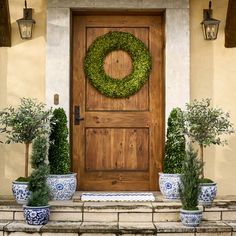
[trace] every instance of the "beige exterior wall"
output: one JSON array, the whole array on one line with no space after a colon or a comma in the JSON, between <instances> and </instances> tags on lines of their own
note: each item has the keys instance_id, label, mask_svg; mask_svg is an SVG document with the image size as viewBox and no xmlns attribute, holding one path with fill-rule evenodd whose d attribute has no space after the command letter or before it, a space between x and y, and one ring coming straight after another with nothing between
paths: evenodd
<instances>
[{"instance_id":1,"label":"beige exterior wall","mask_svg":"<svg viewBox=\"0 0 236 236\"><path fill-rule=\"evenodd\" d=\"M212 98L214 105L221 107L226 111L230 112L232 120L236 128L236 48L224 48L224 31L228 0L212 0L213 16L215 18L221 20L220 28L217 41L207 41L203 39L200 22L202 21L202 8L208 8L208 1L202 0L190 0L190 33L191 37L190 41L191 69L190 67L191 86L190 91L191 99L198 99L208 97ZM236 185L231 183L236 183L236 176L235 172L236 162L236 135L227 136L229 145L224 147L218 146L206 148L205 153L205 167L206 177L212 178L214 180L218 183L218 194L236 194Z\"/></svg>"},{"instance_id":2,"label":"beige exterior wall","mask_svg":"<svg viewBox=\"0 0 236 236\"><path fill-rule=\"evenodd\" d=\"M191 49L191 99L206 97L211 97L213 100L213 104L224 108L225 111L230 111L233 123L236 125L236 109L235 105L236 95L236 81L235 77L236 71L236 48L230 49L224 48L224 27L228 0L213 0L214 17L221 20L220 31L217 41L207 41L203 40L200 24L202 20L202 9L208 7L206 0L190 0L190 18L191 40L190 51ZM28 0L28 6L34 9L33 17L36 21L36 26L32 40L24 41L20 39L18 30L16 20L22 17L23 1L15 0L9 0L12 26L12 47L8 48L0 48L0 108L4 107L9 104L16 104L21 97L35 97L42 101L45 99L45 50L46 0ZM218 194L236 194L236 185L231 185L236 179L234 168L236 164L235 151L236 153L236 135L229 136L229 145L224 147L215 147L207 148L205 152L206 168L206 176L212 178L218 183ZM11 181L23 174L24 149L22 145L17 145L0 145L0 195L4 195L11 194Z\"/></svg>"},{"instance_id":3,"label":"beige exterior wall","mask_svg":"<svg viewBox=\"0 0 236 236\"><path fill-rule=\"evenodd\" d=\"M46 0L28 0L28 7L34 8L33 17L37 23L34 31L32 40L22 40L20 37L16 20L23 17L23 13L24 1L14 0L9 0L12 31L12 47L7 48L1 47L0 50L0 109L10 104L14 105L19 102L19 98L24 97L32 97L37 98L41 101L44 101L45 67L45 50ZM5 145L0 145L0 195L11 194L11 181L24 174L24 146L19 144Z\"/></svg>"}]
</instances>

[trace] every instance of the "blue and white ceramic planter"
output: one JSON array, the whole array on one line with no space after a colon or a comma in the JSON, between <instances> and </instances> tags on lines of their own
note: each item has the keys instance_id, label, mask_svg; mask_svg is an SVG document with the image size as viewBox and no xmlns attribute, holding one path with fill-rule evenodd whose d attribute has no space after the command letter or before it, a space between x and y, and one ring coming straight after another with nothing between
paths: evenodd
<instances>
[{"instance_id":1,"label":"blue and white ceramic planter","mask_svg":"<svg viewBox=\"0 0 236 236\"><path fill-rule=\"evenodd\" d=\"M26 221L29 225L43 225L48 223L49 219L50 211L50 207L49 205L45 206L36 207L28 206L24 205L23 207L24 217Z\"/></svg>"},{"instance_id":2,"label":"blue and white ceramic planter","mask_svg":"<svg viewBox=\"0 0 236 236\"><path fill-rule=\"evenodd\" d=\"M70 200L75 192L76 190L76 186L77 182L76 177L76 173L70 173L72 174L60 175L49 175L47 178L47 182L50 192L52 200Z\"/></svg>"},{"instance_id":3,"label":"blue and white ceramic planter","mask_svg":"<svg viewBox=\"0 0 236 236\"><path fill-rule=\"evenodd\" d=\"M26 204L28 199L30 195L30 193L28 189L28 182L24 182L14 181L12 183L12 191L17 203L20 204Z\"/></svg>"},{"instance_id":4,"label":"blue and white ceramic planter","mask_svg":"<svg viewBox=\"0 0 236 236\"><path fill-rule=\"evenodd\" d=\"M201 183L200 186L200 191L198 199L199 204L203 205L204 206L211 206L211 205L213 201L216 196L217 191L217 187L216 183Z\"/></svg>"},{"instance_id":5,"label":"blue and white ceramic planter","mask_svg":"<svg viewBox=\"0 0 236 236\"><path fill-rule=\"evenodd\" d=\"M190 211L181 209L180 212L180 218L183 225L189 227L194 227L198 226L201 222L202 216L202 210Z\"/></svg>"},{"instance_id":6,"label":"blue and white ceramic planter","mask_svg":"<svg viewBox=\"0 0 236 236\"><path fill-rule=\"evenodd\" d=\"M173 174L159 173L159 182L160 190L165 199L170 200L177 200L181 197L179 197L179 192L180 178L181 174Z\"/></svg>"}]
</instances>

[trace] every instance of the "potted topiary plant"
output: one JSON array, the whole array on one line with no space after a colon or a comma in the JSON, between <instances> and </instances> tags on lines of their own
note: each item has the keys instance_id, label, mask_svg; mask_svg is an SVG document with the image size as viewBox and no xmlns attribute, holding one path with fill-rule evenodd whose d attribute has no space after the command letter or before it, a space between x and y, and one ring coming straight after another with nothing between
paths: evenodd
<instances>
[{"instance_id":1,"label":"potted topiary plant","mask_svg":"<svg viewBox=\"0 0 236 236\"><path fill-rule=\"evenodd\" d=\"M30 146L33 140L39 135L46 134L49 130L44 127L48 125L48 122L51 118L51 110L46 110L44 104L36 101L35 99L26 98L22 98L20 105L16 108L11 106L0 111L0 132L6 134L6 139L5 143L23 143L25 147L25 170L24 177L20 177L15 181L13 181L12 190L17 202L20 204L25 204L29 195L29 191L27 190L28 182L28 168L29 152Z\"/></svg>"},{"instance_id":2,"label":"potted topiary plant","mask_svg":"<svg viewBox=\"0 0 236 236\"><path fill-rule=\"evenodd\" d=\"M167 136L165 147L165 152L163 169L163 173L159 173L159 182L160 190L163 195L166 199L171 200L179 199L179 189L178 191L179 186L183 160L186 154L185 149L184 123L183 111L179 108L174 108L171 112L168 119Z\"/></svg>"},{"instance_id":3,"label":"potted topiary plant","mask_svg":"<svg viewBox=\"0 0 236 236\"><path fill-rule=\"evenodd\" d=\"M181 183L179 188L179 192L182 205L182 209L180 211L180 217L181 221L185 226L194 227L199 225L201 221L202 215L202 210L199 210L197 206L198 206L198 197L200 189L199 188L199 180L201 171L203 166L201 162L197 159L197 154L198 153L193 150L192 146L189 146L187 151L186 152L186 156L184 161L183 162L182 172L181 179Z\"/></svg>"},{"instance_id":4,"label":"potted topiary plant","mask_svg":"<svg viewBox=\"0 0 236 236\"><path fill-rule=\"evenodd\" d=\"M71 173L70 169L71 165L69 152L68 135L67 118L65 112L62 108L58 108L53 111L53 121L51 124L50 145L49 150L49 158L50 174L47 179L47 182L50 190L51 196L53 200L67 200L71 199L76 190L76 173Z\"/></svg>"},{"instance_id":5,"label":"potted topiary plant","mask_svg":"<svg viewBox=\"0 0 236 236\"><path fill-rule=\"evenodd\" d=\"M210 102L212 101L208 98L200 101L196 100L189 104L186 104L187 109L185 114L186 128L186 133L193 142L198 142L200 149L200 160L203 164L204 161L203 156L203 151L205 147L213 145L222 145L227 144L226 140L220 138L221 135L226 134L230 134L234 132L233 126L229 119L230 119L229 113L225 113L219 108L212 108ZM204 177L204 169L202 169L201 176L201 191L199 197L199 202L204 205L211 205L212 202L216 195L217 188L215 183L211 180Z\"/></svg>"},{"instance_id":6,"label":"potted topiary plant","mask_svg":"<svg viewBox=\"0 0 236 236\"><path fill-rule=\"evenodd\" d=\"M49 190L46 181L47 176L49 172L48 166L46 162L48 154L48 150L49 144L48 137L44 135L45 136L38 136L33 142L32 153L32 157L31 164L33 169L34 169L29 179L29 190L31 194L26 205L23 206L24 216L27 223L31 225L40 225L48 223L50 211L48 203L49 199Z\"/></svg>"}]
</instances>

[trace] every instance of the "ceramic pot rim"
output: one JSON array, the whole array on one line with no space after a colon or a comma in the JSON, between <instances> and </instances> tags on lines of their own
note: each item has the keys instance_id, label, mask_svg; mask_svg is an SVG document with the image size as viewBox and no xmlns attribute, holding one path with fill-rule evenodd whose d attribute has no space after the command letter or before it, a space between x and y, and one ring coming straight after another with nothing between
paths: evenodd
<instances>
[{"instance_id":1,"label":"ceramic pot rim","mask_svg":"<svg viewBox=\"0 0 236 236\"><path fill-rule=\"evenodd\" d=\"M50 174L46 177L49 178L67 178L74 177L78 174L76 173L70 173L68 174L64 174L60 175L54 174Z\"/></svg>"},{"instance_id":2,"label":"ceramic pot rim","mask_svg":"<svg viewBox=\"0 0 236 236\"><path fill-rule=\"evenodd\" d=\"M40 206L36 207L38 206L31 206L23 205L23 209L39 209L46 208L50 208L50 205Z\"/></svg>"},{"instance_id":3,"label":"ceramic pot rim","mask_svg":"<svg viewBox=\"0 0 236 236\"><path fill-rule=\"evenodd\" d=\"M176 173L176 174L171 173L167 173L159 172L160 177L162 175L168 177L179 177L183 174Z\"/></svg>"},{"instance_id":4,"label":"ceramic pot rim","mask_svg":"<svg viewBox=\"0 0 236 236\"><path fill-rule=\"evenodd\" d=\"M199 183L199 186L216 186L217 183L213 182L214 183Z\"/></svg>"},{"instance_id":5,"label":"ceramic pot rim","mask_svg":"<svg viewBox=\"0 0 236 236\"><path fill-rule=\"evenodd\" d=\"M23 185L28 185L29 182L25 182L17 181L16 180L11 182L14 184L18 184L18 185L22 184Z\"/></svg>"},{"instance_id":6,"label":"ceramic pot rim","mask_svg":"<svg viewBox=\"0 0 236 236\"><path fill-rule=\"evenodd\" d=\"M181 208L180 211L180 212L185 213L191 213L189 214L196 213L202 213L202 210L201 209L195 210L185 210Z\"/></svg>"}]
</instances>

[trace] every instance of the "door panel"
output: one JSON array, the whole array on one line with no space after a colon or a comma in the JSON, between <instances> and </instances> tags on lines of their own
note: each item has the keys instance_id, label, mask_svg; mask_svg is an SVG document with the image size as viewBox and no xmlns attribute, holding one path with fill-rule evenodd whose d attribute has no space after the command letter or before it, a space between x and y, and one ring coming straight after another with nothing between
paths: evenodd
<instances>
[{"instance_id":1,"label":"door panel","mask_svg":"<svg viewBox=\"0 0 236 236\"><path fill-rule=\"evenodd\" d=\"M73 125L74 116L72 116L71 123L71 135L73 166L73 171L78 173L78 189L83 190L104 190L108 191L117 190L157 190L158 186L157 181L158 173L161 169L164 141L164 103L163 58L163 24L161 15L140 15L136 16L132 15L99 15L73 15L72 73L71 90L72 94L71 101L71 112L74 106L80 105L81 109L81 116L85 119L78 125ZM144 42L148 48L152 56L152 70L150 74L150 78L138 92L129 98L120 99L108 98L98 92L88 81L85 77L83 70L83 62L87 49L97 37L110 31L118 31L129 32ZM126 52L120 50L109 53L104 60L104 69L108 75L116 79L121 79L132 71L132 60Z\"/></svg>"},{"instance_id":2,"label":"door panel","mask_svg":"<svg viewBox=\"0 0 236 236\"><path fill-rule=\"evenodd\" d=\"M114 129L108 128L100 129L102 128L97 129L91 128L93 129L86 129L86 170L94 171L95 170L105 171L118 170L125 170L148 171L148 159L149 155L148 150L148 129Z\"/></svg>"}]
</instances>

